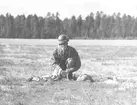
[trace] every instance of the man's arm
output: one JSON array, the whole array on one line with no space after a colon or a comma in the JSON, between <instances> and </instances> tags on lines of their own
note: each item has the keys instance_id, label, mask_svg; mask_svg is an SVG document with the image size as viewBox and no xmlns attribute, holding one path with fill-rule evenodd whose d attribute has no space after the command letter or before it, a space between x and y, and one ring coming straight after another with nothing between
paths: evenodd
<instances>
[{"instance_id":1,"label":"man's arm","mask_svg":"<svg viewBox=\"0 0 137 105\"><path fill-rule=\"evenodd\" d=\"M75 48L72 54L72 58L74 61L74 65L71 65L73 66L69 68L65 71L69 72L73 72L78 70L81 66L81 61L77 51L76 52Z\"/></svg>"},{"instance_id":2,"label":"man's arm","mask_svg":"<svg viewBox=\"0 0 137 105\"><path fill-rule=\"evenodd\" d=\"M81 67L81 60L79 55L77 51L76 52L76 57L77 55L76 60L76 65L75 63L76 67L76 71L77 70Z\"/></svg>"},{"instance_id":3,"label":"man's arm","mask_svg":"<svg viewBox=\"0 0 137 105\"><path fill-rule=\"evenodd\" d=\"M58 56L57 49L53 52L51 59L51 62L50 63L52 67L57 67L55 66L59 65L59 60Z\"/></svg>"},{"instance_id":4,"label":"man's arm","mask_svg":"<svg viewBox=\"0 0 137 105\"><path fill-rule=\"evenodd\" d=\"M51 58L51 63L50 61L51 67L52 72L53 71L51 74L51 78L55 80L59 78L61 74L62 70L59 65L60 63L59 64L59 59L57 49L56 49L53 54Z\"/></svg>"}]
</instances>

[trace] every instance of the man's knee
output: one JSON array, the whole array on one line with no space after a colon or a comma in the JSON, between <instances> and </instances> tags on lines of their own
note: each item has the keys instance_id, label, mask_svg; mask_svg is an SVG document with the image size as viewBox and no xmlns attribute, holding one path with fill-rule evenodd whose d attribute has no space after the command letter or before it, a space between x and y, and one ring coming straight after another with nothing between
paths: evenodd
<instances>
[{"instance_id":1,"label":"man's knee","mask_svg":"<svg viewBox=\"0 0 137 105\"><path fill-rule=\"evenodd\" d=\"M69 68L73 67L75 62L72 58L68 58L66 61L66 65L68 69Z\"/></svg>"}]
</instances>

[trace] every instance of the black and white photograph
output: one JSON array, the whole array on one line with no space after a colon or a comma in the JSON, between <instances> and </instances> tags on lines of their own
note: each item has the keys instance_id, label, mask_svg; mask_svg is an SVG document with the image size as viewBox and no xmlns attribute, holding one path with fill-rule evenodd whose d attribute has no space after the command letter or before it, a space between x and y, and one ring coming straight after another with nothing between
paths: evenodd
<instances>
[{"instance_id":1,"label":"black and white photograph","mask_svg":"<svg viewBox=\"0 0 137 105\"><path fill-rule=\"evenodd\" d=\"M137 105L137 0L1 0L0 3L0 105Z\"/></svg>"}]
</instances>

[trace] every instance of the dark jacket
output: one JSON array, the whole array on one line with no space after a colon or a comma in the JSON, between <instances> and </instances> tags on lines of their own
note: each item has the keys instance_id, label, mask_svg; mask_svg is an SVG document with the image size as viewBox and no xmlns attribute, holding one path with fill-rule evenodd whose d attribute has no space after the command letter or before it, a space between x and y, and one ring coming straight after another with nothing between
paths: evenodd
<instances>
[{"instance_id":1,"label":"dark jacket","mask_svg":"<svg viewBox=\"0 0 137 105\"><path fill-rule=\"evenodd\" d=\"M70 58L72 58L74 61L74 66L73 64L74 71L78 70L81 66L81 61L77 51L75 50L76 49L70 46L68 46L66 50L62 53L58 47L56 48L54 52L51 60L52 62L52 66L54 66L59 65L63 71L64 70L66 69L66 64L65 64L67 59Z\"/></svg>"}]
</instances>

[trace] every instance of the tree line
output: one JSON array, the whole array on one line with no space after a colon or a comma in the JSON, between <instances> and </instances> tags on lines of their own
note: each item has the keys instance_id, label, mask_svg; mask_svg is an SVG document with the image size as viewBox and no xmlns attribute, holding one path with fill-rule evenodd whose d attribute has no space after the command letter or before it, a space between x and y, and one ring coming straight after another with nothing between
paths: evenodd
<instances>
[{"instance_id":1,"label":"tree line","mask_svg":"<svg viewBox=\"0 0 137 105\"><path fill-rule=\"evenodd\" d=\"M119 13L115 13L112 15L108 15L102 12L97 11L95 14L91 12L87 17L84 18L83 19L81 15L77 17L76 16L72 16L71 18L60 19L59 17L59 13L58 12L55 14L51 14L49 11L45 17L34 15L30 15L26 16L24 15L19 15L15 17L8 13L4 16L5 15L0 15L0 38L20 38L29 39L27 38L34 39L43 39L56 38L61 34L67 34L70 38L77 39L81 39L79 38L86 39L116 39L121 38L126 39L124 38L130 39L128 38L132 39L137 37L137 18L126 14L122 15Z\"/></svg>"}]
</instances>

